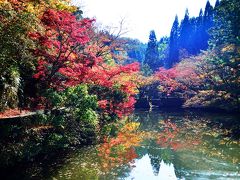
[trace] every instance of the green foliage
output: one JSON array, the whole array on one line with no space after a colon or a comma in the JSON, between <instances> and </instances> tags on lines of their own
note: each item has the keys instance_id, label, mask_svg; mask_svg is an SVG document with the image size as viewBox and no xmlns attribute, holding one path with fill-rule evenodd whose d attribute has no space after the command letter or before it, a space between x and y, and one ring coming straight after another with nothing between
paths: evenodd
<instances>
[{"instance_id":1,"label":"green foliage","mask_svg":"<svg viewBox=\"0 0 240 180\"><path fill-rule=\"evenodd\" d=\"M240 41L240 23L239 25L240 19L240 2L237 0L222 0L216 8L215 11L214 21L214 25L210 32L211 37L210 42L210 47L212 48L216 47L220 45L232 44L239 45Z\"/></svg>"},{"instance_id":2,"label":"green foliage","mask_svg":"<svg viewBox=\"0 0 240 180\"><path fill-rule=\"evenodd\" d=\"M4 92L3 93L5 97L2 97L0 101L0 110L8 107L12 108L18 106L18 98L17 93L20 86L20 79L17 84L15 79L19 79L19 78L23 81L28 81L33 73L35 60L31 54L30 47L34 45L27 35L28 31L36 25L35 19L32 15L26 12L18 12L13 9L9 6L1 4L0 9L0 18L1 16L0 25L0 83L5 85L0 88L0 92ZM10 87L15 90L10 90ZM10 99L7 97L11 97Z\"/></svg>"},{"instance_id":3,"label":"green foliage","mask_svg":"<svg viewBox=\"0 0 240 180\"><path fill-rule=\"evenodd\" d=\"M161 63L159 59L158 45L156 37L155 32L153 29L150 33L149 37L149 41L147 47L145 55L145 59L144 63L149 65L149 66L153 71L158 70L156 69L163 65L162 61Z\"/></svg>"},{"instance_id":4,"label":"green foliage","mask_svg":"<svg viewBox=\"0 0 240 180\"><path fill-rule=\"evenodd\" d=\"M159 42L158 44L159 58L160 61L163 62L164 67L166 63L168 58L169 52L169 44L170 38L168 37L162 37Z\"/></svg>"},{"instance_id":5,"label":"green foliage","mask_svg":"<svg viewBox=\"0 0 240 180\"><path fill-rule=\"evenodd\" d=\"M141 71L144 76L151 76L153 73L153 71L148 64L143 64L141 67Z\"/></svg>"},{"instance_id":6,"label":"green foliage","mask_svg":"<svg viewBox=\"0 0 240 180\"><path fill-rule=\"evenodd\" d=\"M62 91L58 92L51 89L47 91L47 98L49 99L50 103L52 109L50 114L48 115L48 119L57 130L55 135L51 137L49 141L55 143L58 147L60 143L62 146L70 145L77 145L89 143L94 143L98 129L98 115L96 111L98 106L97 105L97 100L96 96L88 94L88 89L86 85L79 85L75 87L70 87Z\"/></svg>"},{"instance_id":7,"label":"green foliage","mask_svg":"<svg viewBox=\"0 0 240 180\"><path fill-rule=\"evenodd\" d=\"M6 74L13 68L19 68L19 70L23 70L25 68L33 68L33 58L29 52L29 48L33 45L31 40L27 36L28 31L34 26L35 22L35 18L31 14L22 12L22 13L17 12L11 9L5 9L5 7L0 7L0 14L3 19L0 25L0 71L2 76Z\"/></svg>"},{"instance_id":8,"label":"green foliage","mask_svg":"<svg viewBox=\"0 0 240 180\"><path fill-rule=\"evenodd\" d=\"M116 123L110 123L112 124L107 124L104 126L103 127L101 131L101 134L104 136L110 136L108 135L112 136L116 136L119 130L119 126L118 128Z\"/></svg>"},{"instance_id":9,"label":"green foliage","mask_svg":"<svg viewBox=\"0 0 240 180\"><path fill-rule=\"evenodd\" d=\"M8 73L4 76L0 76L0 111L4 111L5 109L9 107L12 108L16 108L18 105L18 94L20 83L20 75L18 69L15 69L11 68Z\"/></svg>"},{"instance_id":10,"label":"green foliage","mask_svg":"<svg viewBox=\"0 0 240 180\"><path fill-rule=\"evenodd\" d=\"M79 111L83 112L82 111L90 110L88 109L96 110L97 106L96 100L97 102L96 96L89 95L88 93L88 89L86 85L79 85L75 87L69 87L66 89L62 91L54 91L53 89L49 89L47 93L47 97L50 101L52 108L66 108L69 112L73 112L78 113Z\"/></svg>"},{"instance_id":11,"label":"green foliage","mask_svg":"<svg viewBox=\"0 0 240 180\"><path fill-rule=\"evenodd\" d=\"M197 97L192 101L190 103L196 102L197 99L205 99L208 105L224 109L233 110L239 110L240 104L240 85L239 87L240 73L239 67L240 59L240 45L239 41L240 35L239 27L240 15L240 2L235 0L233 1L223 0L219 2L221 3L216 3L214 20L214 25L210 32L211 37L210 42L210 47L205 59L199 64L198 68L203 76L205 77L203 81L206 92L211 92L206 97L206 93L202 92L198 94L198 98Z\"/></svg>"},{"instance_id":12,"label":"green foliage","mask_svg":"<svg viewBox=\"0 0 240 180\"><path fill-rule=\"evenodd\" d=\"M138 40L132 39L126 39L127 43L126 47L127 51L128 59L124 61L126 62L124 63L131 63L135 61L137 61L142 64L144 60L146 48L146 44L143 43Z\"/></svg>"}]
</instances>

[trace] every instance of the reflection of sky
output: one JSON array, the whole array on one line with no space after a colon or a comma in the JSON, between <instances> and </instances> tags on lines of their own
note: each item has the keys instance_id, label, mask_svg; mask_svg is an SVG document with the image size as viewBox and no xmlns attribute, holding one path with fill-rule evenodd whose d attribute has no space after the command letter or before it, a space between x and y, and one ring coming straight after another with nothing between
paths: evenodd
<instances>
[{"instance_id":1,"label":"reflection of sky","mask_svg":"<svg viewBox=\"0 0 240 180\"><path fill-rule=\"evenodd\" d=\"M177 179L174 169L173 164L168 165L161 161L160 166L159 174L156 176L154 175L151 164L150 159L148 155L146 155L141 158L141 159L135 161L134 165L137 167L134 167L130 173L129 177L125 179L138 180L147 180L149 179L154 180L158 179L165 180L175 180Z\"/></svg>"}]
</instances>

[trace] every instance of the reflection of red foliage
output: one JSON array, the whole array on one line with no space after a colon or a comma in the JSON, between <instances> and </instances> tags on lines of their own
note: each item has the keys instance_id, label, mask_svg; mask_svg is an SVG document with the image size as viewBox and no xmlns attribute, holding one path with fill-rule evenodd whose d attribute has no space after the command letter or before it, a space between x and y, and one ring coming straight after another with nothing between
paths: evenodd
<instances>
[{"instance_id":1,"label":"reflection of red foliage","mask_svg":"<svg viewBox=\"0 0 240 180\"><path fill-rule=\"evenodd\" d=\"M126 151L126 157L125 155L126 161L127 162L134 162L134 159L138 158L138 156L134 148L132 146L127 153Z\"/></svg>"},{"instance_id":2,"label":"reflection of red foliage","mask_svg":"<svg viewBox=\"0 0 240 180\"><path fill-rule=\"evenodd\" d=\"M136 127L130 125L126 125L124 130L123 132L119 132L117 137L108 139L105 139L105 141L98 149L98 155L101 157L103 170L107 171L108 170L119 165L126 164L130 162L133 162L138 156L135 151L134 147L139 145L139 143L141 140L138 133L132 132Z\"/></svg>"},{"instance_id":3,"label":"reflection of red foliage","mask_svg":"<svg viewBox=\"0 0 240 180\"><path fill-rule=\"evenodd\" d=\"M179 150L187 148L193 148L197 145L200 144L200 139L196 138L194 139L190 139L193 137L187 137L181 138L182 136L180 127L173 123L168 120L169 121L164 121L163 126L164 129L163 130L158 136L157 140L157 144L158 144L163 147L171 147L174 151Z\"/></svg>"}]
</instances>

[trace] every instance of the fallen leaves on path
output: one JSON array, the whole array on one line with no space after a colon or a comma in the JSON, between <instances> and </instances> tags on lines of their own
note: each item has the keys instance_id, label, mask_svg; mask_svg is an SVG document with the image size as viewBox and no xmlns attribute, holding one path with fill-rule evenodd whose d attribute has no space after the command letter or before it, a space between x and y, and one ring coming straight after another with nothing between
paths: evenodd
<instances>
[{"instance_id":1,"label":"fallen leaves on path","mask_svg":"<svg viewBox=\"0 0 240 180\"><path fill-rule=\"evenodd\" d=\"M21 110L20 112L20 110L16 108L17 109L10 109L3 111L5 112L0 112L0 119L14 117L19 116L23 116L28 114L32 112L28 110Z\"/></svg>"}]
</instances>

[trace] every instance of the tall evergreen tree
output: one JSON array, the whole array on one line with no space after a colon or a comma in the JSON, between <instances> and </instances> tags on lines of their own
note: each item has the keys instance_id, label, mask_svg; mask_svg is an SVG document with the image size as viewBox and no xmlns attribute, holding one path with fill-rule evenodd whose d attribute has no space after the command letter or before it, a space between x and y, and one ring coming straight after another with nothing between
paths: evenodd
<instances>
[{"instance_id":1,"label":"tall evergreen tree","mask_svg":"<svg viewBox=\"0 0 240 180\"><path fill-rule=\"evenodd\" d=\"M169 57L167 61L166 63L165 61L165 67L167 68L171 68L173 65L174 64L179 61L179 45L178 41L179 27L178 16L176 15L175 19L172 26L170 35L169 46Z\"/></svg>"},{"instance_id":2,"label":"tall evergreen tree","mask_svg":"<svg viewBox=\"0 0 240 180\"><path fill-rule=\"evenodd\" d=\"M184 18L181 23L180 28L179 44L180 48L185 49L187 49L188 48L189 36L190 38L189 33L190 27L189 14L188 9L186 9Z\"/></svg>"},{"instance_id":3,"label":"tall evergreen tree","mask_svg":"<svg viewBox=\"0 0 240 180\"><path fill-rule=\"evenodd\" d=\"M160 39L158 46L159 54L159 59L161 63L162 61L164 66L165 66L167 61L168 61L169 55L169 42L170 38L166 36L165 36L161 38Z\"/></svg>"},{"instance_id":4,"label":"tall evergreen tree","mask_svg":"<svg viewBox=\"0 0 240 180\"><path fill-rule=\"evenodd\" d=\"M200 50L203 50L204 48L205 43L203 37L204 32L203 21L203 12L201 8L199 14L199 15L196 20L196 24L195 39L195 44L197 51L196 49L196 54L200 53Z\"/></svg>"},{"instance_id":5,"label":"tall evergreen tree","mask_svg":"<svg viewBox=\"0 0 240 180\"><path fill-rule=\"evenodd\" d=\"M197 22L197 18L193 17L189 19L189 36L186 49L188 52L188 54L195 55L196 55L198 51L198 47L196 45L197 41L196 43L196 38Z\"/></svg>"},{"instance_id":6,"label":"tall evergreen tree","mask_svg":"<svg viewBox=\"0 0 240 180\"><path fill-rule=\"evenodd\" d=\"M207 1L205 8L205 12L201 9L199 13L199 16L195 18L195 17L190 18L189 16L188 9L186 9L185 15L183 20L182 20L179 28L177 16L176 15L175 20L172 27L169 39L169 44L168 57L164 62L164 66L167 68L171 68L175 63L179 61L179 59L183 58L189 55L197 55L202 50L207 50L208 46L208 42L210 37L209 34L210 29L213 27L213 19L215 15L215 13L220 5L220 1L216 0L215 6L214 9L211 5L209 1Z\"/></svg>"},{"instance_id":7,"label":"tall evergreen tree","mask_svg":"<svg viewBox=\"0 0 240 180\"><path fill-rule=\"evenodd\" d=\"M149 40L148 42L146 51L145 55L145 59L144 63L149 65L148 66L154 71L157 70L161 65L162 67L162 63L159 60L158 44L157 39L155 33L155 32L153 29L151 32L150 30Z\"/></svg>"},{"instance_id":8,"label":"tall evergreen tree","mask_svg":"<svg viewBox=\"0 0 240 180\"><path fill-rule=\"evenodd\" d=\"M210 36L209 35L209 31L208 33L209 29L213 26L213 12L214 12L213 8L210 3L211 2L207 1L205 8L203 20L203 36L202 34L203 42L203 47L202 45L203 50L206 50L208 47L208 41Z\"/></svg>"},{"instance_id":9,"label":"tall evergreen tree","mask_svg":"<svg viewBox=\"0 0 240 180\"><path fill-rule=\"evenodd\" d=\"M220 1L218 0L216 0L216 2L214 8L215 9L220 5Z\"/></svg>"}]
</instances>

